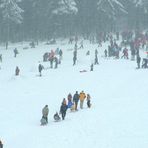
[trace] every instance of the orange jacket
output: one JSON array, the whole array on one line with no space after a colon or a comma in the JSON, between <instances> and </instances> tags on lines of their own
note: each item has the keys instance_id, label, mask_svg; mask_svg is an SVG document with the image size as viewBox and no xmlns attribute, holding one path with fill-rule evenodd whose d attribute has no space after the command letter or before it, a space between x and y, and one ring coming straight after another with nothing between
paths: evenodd
<instances>
[{"instance_id":1,"label":"orange jacket","mask_svg":"<svg viewBox=\"0 0 148 148\"><path fill-rule=\"evenodd\" d=\"M85 101L83 100L87 97L86 96L84 92L81 92L79 96L80 101Z\"/></svg>"}]
</instances>

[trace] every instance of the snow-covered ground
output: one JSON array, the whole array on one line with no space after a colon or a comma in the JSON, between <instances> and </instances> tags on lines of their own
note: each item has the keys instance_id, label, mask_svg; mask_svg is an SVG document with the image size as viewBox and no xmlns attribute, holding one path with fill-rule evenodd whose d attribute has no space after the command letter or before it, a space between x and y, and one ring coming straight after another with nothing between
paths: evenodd
<instances>
[{"instance_id":1,"label":"snow-covered ground","mask_svg":"<svg viewBox=\"0 0 148 148\"><path fill-rule=\"evenodd\" d=\"M78 61L76 66L72 66L73 51L69 50L75 45L69 45L59 42L58 45L48 46L40 43L38 47L34 49L23 50L27 43L12 45L9 50L5 50L1 47L0 53L3 53L3 62L1 63L0 78L0 138L3 142L5 148L83 148L137 148L148 148L148 82L148 73L147 69L136 70L136 61L133 61L122 59L117 60L113 59L106 59L102 57L104 49L108 46L106 44L99 48L99 65L95 66L93 72L90 72L90 65L94 58L94 51L97 47L97 45L84 44L84 49L78 50ZM53 114L59 110L62 100L65 96L65 99L70 91L73 95L77 91L82 91L83 89L86 94L90 93L92 100L92 108L88 109L85 101L84 109L71 113L69 110L65 120L57 123L53 122ZM49 63L42 63L42 55L47 51L48 53L51 49L55 49L59 46L64 52L62 64L56 69L48 69ZM40 126L41 110L47 103L49 107L49 122L47 126ZM38 68L39 60L47 69L43 71L43 77L38 77ZM20 76L14 76L15 68L17 65L20 69ZM17 58L14 58L13 51L14 47L17 47L19 51ZM91 49L91 56L86 56L86 51ZM86 70L89 72L80 73L81 70Z\"/></svg>"}]
</instances>

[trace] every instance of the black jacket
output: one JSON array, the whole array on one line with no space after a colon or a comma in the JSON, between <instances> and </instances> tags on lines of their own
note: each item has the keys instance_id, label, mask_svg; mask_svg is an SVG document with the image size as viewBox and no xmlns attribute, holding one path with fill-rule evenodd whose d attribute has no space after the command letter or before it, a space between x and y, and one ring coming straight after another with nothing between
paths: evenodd
<instances>
[{"instance_id":1,"label":"black jacket","mask_svg":"<svg viewBox=\"0 0 148 148\"><path fill-rule=\"evenodd\" d=\"M60 113L66 112L68 108L68 106L67 105L62 103L62 104L60 108Z\"/></svg>"},{"instance_id":2,"label":"black jacket","mask_svg":"<svg viewBox=\"0 0 148 148\"><path fill-rule=\"evenodd\" d=\"M79 94L75 93L77 94L74 94L73 99L74 102L78 102L79 100Z\"/></svg>"}]
</instances>

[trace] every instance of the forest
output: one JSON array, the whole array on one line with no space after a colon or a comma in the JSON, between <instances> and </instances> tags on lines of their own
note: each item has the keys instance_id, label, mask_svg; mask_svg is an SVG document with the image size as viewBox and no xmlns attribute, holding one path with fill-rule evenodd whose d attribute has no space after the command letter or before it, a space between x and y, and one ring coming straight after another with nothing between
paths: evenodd
<instances>
[{"instance_id":1,"label":"forest","mask_svg":"<svg viewBox=\"0 0 148 148\"><path fill-rule=\"evenodd\" d=\"M57 38L61 37L65 38L76 35L85 37L94 36L101 32L114 32L126 30L146 30L148 22L148 0L0 0L0 43L7 43L8 41L15 42L35 40L49 40L53 38Z\"/></svg>"}]
</instances>

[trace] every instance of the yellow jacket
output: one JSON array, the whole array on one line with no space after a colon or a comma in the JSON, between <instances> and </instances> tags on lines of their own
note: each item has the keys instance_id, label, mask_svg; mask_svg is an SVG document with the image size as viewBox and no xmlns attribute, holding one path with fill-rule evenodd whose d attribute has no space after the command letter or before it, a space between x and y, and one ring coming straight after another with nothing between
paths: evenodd
<instances>
[{"instance_id":1,"label":"yellow jacket","mask_svg":"<svg viewBox=\"0 0 148 148\"><path fill-rule=\"evenodd\" d=\"M84 92L81 92L79 95L80 102L81 101L85 101L83 100L87 97L86 96Z\"/></svg>"}]
</instances>

